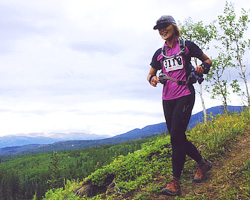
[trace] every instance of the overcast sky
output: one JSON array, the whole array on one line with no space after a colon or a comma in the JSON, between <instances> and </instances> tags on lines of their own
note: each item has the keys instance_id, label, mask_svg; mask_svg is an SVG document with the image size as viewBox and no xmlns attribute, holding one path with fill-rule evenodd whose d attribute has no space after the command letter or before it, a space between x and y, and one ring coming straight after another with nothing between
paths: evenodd
<instances>
[{"instance_id":1,"label":"overcast sky","mask_svg":"<svg viewBox=\"0 0 250 200\"><path fill-rule=\"evenodd\" d=\"M157 31L152 30L156 20L162 15L168 14L173 16L177 22L182 22L190 16L194 22L203 21L206 25L223 13L225 1L219 0L181 0L177 1L163 0L46 0L39 1L29 0L0 0L0 136L23 133L80 132L103 135L113 135L120 134L135 128L139 128L164 121L161 103L161 84L156 88L151 87L146 80L152 56L156 49L162 46L163 42ZM233 0L236 11L241 8L250 9L250 0ZM205 102L207 108L221 104L219 100L211 100L205 92ZM198 95L193 113L195 113L202 110ZM240 100L230 104L241 105Z\"/></svg>"}]
</instances>

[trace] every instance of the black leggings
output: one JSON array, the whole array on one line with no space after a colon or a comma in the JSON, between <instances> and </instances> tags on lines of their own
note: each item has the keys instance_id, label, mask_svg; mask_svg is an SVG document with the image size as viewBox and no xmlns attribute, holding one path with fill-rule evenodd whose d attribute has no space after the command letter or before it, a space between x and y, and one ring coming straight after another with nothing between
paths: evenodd
<instances>
[{"instance_id":1,"label":"black leggings","mask_svg":"<svg viewBox=\"0 0 250 200\"><path fill-rule=\"evenodd\" d=\"M189 141L187 140L185 132L187 128L192 112L195 100L195 94L193 94L176 99L172 100L163 100L163 106L164 114L166 121L167 127L171 137L172 151L172 157L173 177L180 178L182 170L184 166L185 160L187 155L193 159L197 162L201 161L202 158L196 147Z\"/></svg>"}]
</instances>

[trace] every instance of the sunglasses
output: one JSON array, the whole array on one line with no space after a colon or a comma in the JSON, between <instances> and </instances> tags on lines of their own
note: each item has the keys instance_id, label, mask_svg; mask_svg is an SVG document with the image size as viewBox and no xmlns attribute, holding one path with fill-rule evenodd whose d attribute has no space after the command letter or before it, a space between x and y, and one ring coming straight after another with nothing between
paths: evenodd
<instances>
[{"instance_id":1,"label":"sunglasses","mask_svg":"<svg viewBox=\"0 0 250 200\"><path fill-rule=\"evenodd\" d=\"M169 23L165 24L167 23L160 25L158 28L159 31L161 31L161 30L166 28L172 23Z\"/></svg>"}]
</instances>

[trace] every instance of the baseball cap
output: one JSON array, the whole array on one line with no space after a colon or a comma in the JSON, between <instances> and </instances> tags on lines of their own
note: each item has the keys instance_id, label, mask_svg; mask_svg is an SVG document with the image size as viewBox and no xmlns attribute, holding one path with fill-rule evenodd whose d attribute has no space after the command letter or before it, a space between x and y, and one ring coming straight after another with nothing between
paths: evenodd
<instances>
[{"instance_id":1,"label":"baseball cap","mask_svg":"<svg viewBox=\"0 0 250 200\"><path fill-rule=\"evenodd\" d=\"M172 16L168 15L164 15L162 16L156 21L156 25L152 28L155 30L158 29L164 25L166 24L170 24L172 23L176 24L176 22L174 18Z\"/></svg>"}]
</instances>

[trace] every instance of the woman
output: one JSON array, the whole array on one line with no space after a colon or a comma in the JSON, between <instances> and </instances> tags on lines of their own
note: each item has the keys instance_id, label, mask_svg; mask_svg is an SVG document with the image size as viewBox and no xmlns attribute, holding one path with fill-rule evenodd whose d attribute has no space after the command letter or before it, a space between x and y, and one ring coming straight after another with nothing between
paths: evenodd
<instances>
[{"instance_id":1,"label":"woman","mask_svg":"<svg viewBox=\"0 0 250 200\"><path fill-rule=\"evenodd\" d=\"M168 130L171 136L172 152L172 159L173 177L167 185L162 191L163 194L172 195L179 195L181 191L180 188L180 177L184 166L186 154L198 163L198 169L194 179L195 182L201 182L204 178L206 174L212 167L212 163L202 157L195 146L191 142L187 140L185 133L191 116L195 98L195 93L190 76L191 72L190 67L191 62L191 57L196 57L202 62L201 65L196 67L194 73L200 76L204 73L208 73L212 62L202 51L199 47L192 42L179 40L180 32L173 17L168 15L165 15L157 20L154 30L158 30L160 35L165 42L163 48L158 49L153 56L151 63L151 67L147 78L150 84L155 87L161 81L156 75L158 70L162 70L165 78L162 97L164 114Z\"/></svg>"}]
</instances>

